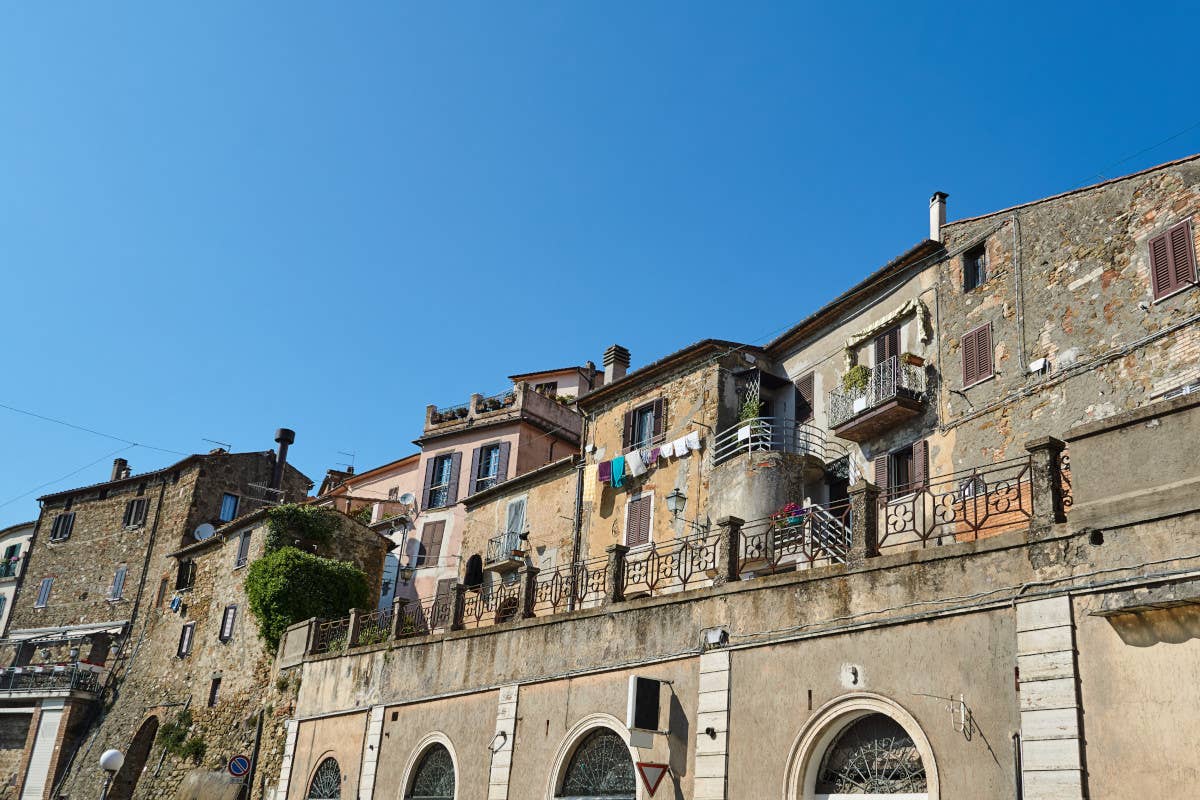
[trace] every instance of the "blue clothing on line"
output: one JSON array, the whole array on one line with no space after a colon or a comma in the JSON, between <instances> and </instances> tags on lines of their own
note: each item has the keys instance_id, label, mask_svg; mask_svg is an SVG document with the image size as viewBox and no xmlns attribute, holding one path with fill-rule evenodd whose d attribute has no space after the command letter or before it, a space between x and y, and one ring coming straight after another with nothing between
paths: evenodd
<instances>
[{"instance_id":1,"label":"blue clothing on line","mask_svg":"<svg viewBox=\"0 0 1200 800\"><path fill-rule=\"evenodd\" d=\"M612 460L612 487L621 487L625 469L625 456L618 456Z\"/></svg>"}]
</instances>

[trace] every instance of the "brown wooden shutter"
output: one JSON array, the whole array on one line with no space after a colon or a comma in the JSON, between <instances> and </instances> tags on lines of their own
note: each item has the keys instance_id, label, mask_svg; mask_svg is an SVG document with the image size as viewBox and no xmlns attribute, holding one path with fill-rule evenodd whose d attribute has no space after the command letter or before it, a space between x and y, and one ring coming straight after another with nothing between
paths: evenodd
<instances>
[{"instance_id":1,"label":"brown wooden shutter","mask_svg":"<svg viewBox=\"0 0 1200 800\"><path fill-rule=\"evenodd\" d=\"M461 452L456 451L452 454L451 459L450 477L448 485L446 506L450 506L456 504L458 497L458 491L462 456Z\"/></svg>"},{"instance_id":2,"label":"brown wooden shutter","mask_svg":"<svg viewBox=\"0 0 1200 800\"><path fill-rule=\"evenodd\" d=\"M445 526L444 520L425 524L422 529L421 543L425 549L425 563L419 566L436 565L440 558Z\"/></svg>"},{"instance_id":3,"label":"brown wooden shutter","mask_svg":"<svg viewBox=\"0 0 1200 800\"><path fill-rule=\"evenodd\" d=\"M136 501L129 501L126 506L123 518L123 527L130 527L134 503Z\"/></svg>"},{"instance_id":4,"label":"brown wooden shutter","mask_svg":"<svg viewBox=\"0 0 1200 800\"><path fill-rule=\"evenodd\" d=\"M874 347L875 365L883 364L891 358L899 355L899 350L900 332L898 327L892 327L875 338Z\"/></svg>"},{"instance_id":5,"label":"brown wooden shutter","mask_svg":"<svg viewBox=\"0 0 1200 800\"><path fill-rule=\"evenodd\" d=\"M796 412L795 417L797 423L806 423L813 420L814 414L815 377L813 373L808 373L796 381Z\"/></svg>"},{"instance_id":6,"label":"brown wooden shutter","mask_svg":"<svg viewBox=\"0 0 1200 800\"><path fill-rule=\"evenodd\" d=\"M481 447L472 450L471 462L468 485L467 496L471 496L475 493L478 481L480 476L479 472L482 449Z\"/></svg>"},{"instance_id":7,"label":"brown wooden shutter","mask_svg":"<svg viewBox=\"0 0 1200 800\"><path fill-rule=\"evenodd\" d=\"M622 449L629 448L633 442L635 419L635 412L631 410L626 412L625 411L622 438Z\"/></svg>"},{"instance_id":8,"label":"brown wooden shutter","mask_svg":"<svg viewBox=\"0 0 1200 800\"><path fill-rule=\"evenodd\" d=\"M888 455L883 455L874 459L873 465L874 469L874 481L876 486L880 489L886 490L888 485Z\"/></svg>"},{"instance_id":9,"label":"brown wooden shutter","mask_svg":"<svg viewBox=\"0 0 1200 800\"><path fill-rule=\"evenodd\" d=\"M663 434L665 427L665 420L666 402L664 398L659 398L654 401L653 406L653 435L656 441Z\"/></svg>"},{"instance_id":10,"label":"brown wooden shutter","mask_svg":"<svg viewBox=\"0 0 1200 800\"><path fill-rule=\"evenodd\" d=\"M508 479L508 471L511 443L502 441L499 445L498 464L496 482L501 483Z\"/></svg>"},{"instance_id":11,"label":"brown wooden shutter","mask_svg":"<svg viewBox=\"0 0 1200 800\"><path fill-rule=\"evenodd\" d=\"M1172 275L1169 239L1169 235L1165 233L1150 240L1149 247L1151 280L1153 297L1157 299L1169 293L1172 282Z\"/></svg>"},{"instance_id":12,"label":"brown wooden shutter","mask_svg":"<svg viewBox=\"0 0 1200 800\"><path fill-rule=\"evenodd\" d=\"M430 505L430 498L431 488L437 457L432 457L427 462L427 466L422 493L422 509L427 509Z\"/></svg>"},{"instance_id":13,"label":"brown wooden shutter","mask_svg":"<svg viewBox=\"0 0 1200 800\"><path fill-rule=\"evenodd\" d=\"M646 544L649 540L650 512L651 497L647 495L628 503L627 520L626 545L631 547Z\"/></svg>"},{"instance_id":14,"label":"brown wooden shutter","mask_svg":"<svg viewBox=\"0 0 1200 800\"><path fill-rule=\"evenodd\" d=\"M913 444L912 486L916 490L922 489L926 486L928 479L928 444L927 440L919 440Z\"/></svg>"},{"instance_id":15,"label":"brown wooden shutter","mask_svg":"<svg viewBox=\"0 0 1200 800\"><path fill-rule=\"evenodd\" d=\"M971 331L963 335L960 342L960 346L962 361L962 386L969 386L977 380L978 372L978 355L976 342L978 331Z\"/></svg>"},{"instance_id":16,"label":"brown wooden shutter","mask_svg":"<svg viewBox=\"0 0 1200 800\"><path fill-rule=\"evenodd\" d=\"M1171 258L1171 273L1172 291L1196 283L1196 265L1191 226L1190 221L1186 221L1168 231L1169 246Z\"/></svg>"},{"instance_id":17,"label":"brown wooden shutter","mask_svg":"<svg viewBox=\"0 0 1200 800\"><path fill-rule=\"evenodd\" d=\"M977 380L982 380L994 376L992 336L991 324L989 323L978 330L976 337L977 357Z\"/></svg>"}]
</instances>

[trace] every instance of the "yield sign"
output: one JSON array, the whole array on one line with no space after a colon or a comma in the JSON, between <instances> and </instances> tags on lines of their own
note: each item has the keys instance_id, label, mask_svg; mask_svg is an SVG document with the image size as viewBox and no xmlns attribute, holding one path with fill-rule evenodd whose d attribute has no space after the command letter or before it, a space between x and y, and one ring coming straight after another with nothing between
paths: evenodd
<instances>
[{"instance_id":1,"label":"yield sign","mask_svg":"<svg viewBox=\"0 0 1200 800\"><path fill-rule=\"evenodd\" d=\"M668 770L668 766L664 764L643 762L637 762L636 767L644 785L649 795L653 796Z\"/></svg>"}]
</instances>

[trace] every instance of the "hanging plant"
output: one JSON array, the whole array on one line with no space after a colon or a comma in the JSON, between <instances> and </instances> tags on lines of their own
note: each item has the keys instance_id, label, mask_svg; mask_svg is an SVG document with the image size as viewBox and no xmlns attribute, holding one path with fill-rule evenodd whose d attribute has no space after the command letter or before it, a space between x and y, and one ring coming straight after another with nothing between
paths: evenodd
<instances>
[{"instance_id":1,"label":"hanging plant","mask_svg":"<svg viewBox=\"0 0 1200 800\"><path fill-rule=\"evenodd\" d=\"M859 392L863 391L867 388L871 375L871 370L863 364L856 364L845 373L842 378L842 383L843 389L847 392Z\"/></svg>"},{"instance_id":2,"label":"hanging plant","mask_svg":"<svg viewBox=\"0 0 1200 800\"><path fill-rule=\"evenodd\" d=\"M739 411L739 422L743 422L760 417L762 412L763 406L762 400L757 396L747 396Z\"/></svg>"}]
</instances>

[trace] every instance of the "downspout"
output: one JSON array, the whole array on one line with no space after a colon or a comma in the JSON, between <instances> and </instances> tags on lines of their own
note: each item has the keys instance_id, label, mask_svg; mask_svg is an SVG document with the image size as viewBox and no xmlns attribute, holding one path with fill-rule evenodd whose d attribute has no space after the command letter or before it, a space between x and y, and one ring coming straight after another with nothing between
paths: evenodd
<instances>
[{"instance_id":1,"label":"downspout","mask_svg":"<svg viewBox=\"0 0 1200 800\"><path fill-rule=\"evenodd\" d=\"M1026 348L1026 334L1023 311L1023 285L1021 263L1021 247L1019 214L1015 210L1012 215L1013 229L1013 252L1014 274L1015 313L1019 336L1020 369L1025 373L1029 361Z\"/></svg>"},{"instance_id":2,"label":"downspout","mask_svg":"<svg viewBox=\"0 0 1200 800\"><path fill-rule=\"evenodd\" d=\"M252 796L253 790L253 786L258 764L260 749L261 739L264 723L264 711L260 709L258 716L257 728L254 745L250 761L250 767L243 786L241 797L247 800Z\"/></svg>"},{"instance_id":3,"label":"downspout","mask_svg":"<svg viewBox=\"0 0 1200 800\"><path fill-rule=\"evenodd\" d=\"M1023 800L1023 768L1021 748L1021 734L1015 731L1012 735L1014 771L1014 780L1015 796L1016 800Z\"/></svg>"},{"instance_id":4,"label":"downspout","mask_svg":"<svg viewBox=\"0 0 1200 800\"><path fill-rule=\"evenodd\" d=\"M573 537L571 565L573 575L580 560L582 525L582 511L586 455L582 452L585 448L588 436L588 417L583 415L581 435L581 459L576 468L577 475L574 520L573 521ZM567 610L574 610L576 593L573 586L568 598Z\"/></svg>"}]
</instances>

